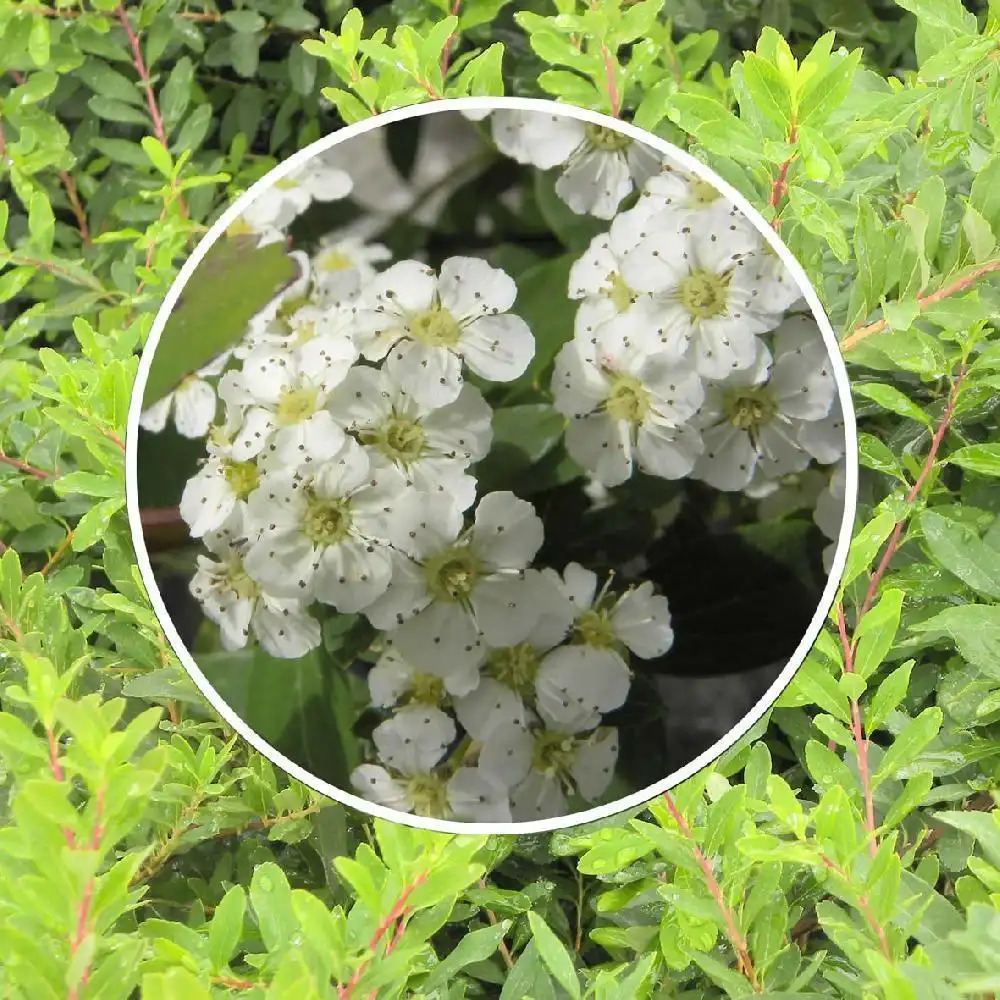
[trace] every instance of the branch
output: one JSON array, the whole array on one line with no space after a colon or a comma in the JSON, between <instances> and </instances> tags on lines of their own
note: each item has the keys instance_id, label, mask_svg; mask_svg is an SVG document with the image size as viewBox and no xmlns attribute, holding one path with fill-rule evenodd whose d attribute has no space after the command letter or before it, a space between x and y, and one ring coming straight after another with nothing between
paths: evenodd
<instances>
[{"instance_id":1,"label":"branch","mask_svg":"<svg viewBox=\"0 0 1000 1000\"><path fill-rule=\"evenodd\" d=\"M506 943L501 939L498 950L502 958L507 969L512 970L514 966L514 962ZM495 913L489 908L484 908L484 911L490 924L495 927L498 923L498 919ZM485 879L479 881L479 885L481 889L487 889L487 884ZM579 946L576 950L579 951Z\"/></svg>"},{"instance_id":2,"label":"branch","mask_svg":"<svg viewBox=\"0 0 1000 1000\"><path fill-rule=\"evenodd\" d=\"M917 305L920 310L969 289L980 279L992 273L1000 271L1000 259L993 259L980 264L962 277L925 296L917 296ZM841 341L841 349L846 352L851 350L863 340L888 328L888 322L884 318L870 324L858 327Z\"/></svg>"},{"instance_id":3,"label":"branch","mask_svg":"<svg viewBox=\"0 0 1000 1000\"><path fill-rule=\"evenodd\" d=\"M865 826L868 836L869 853L873 859L878 851L874 811L873 790L868 758L868 742L864 732L859 703L857 697L852 697L850 701L852 721L852 732L856 748L859 775L862 787L865 806ZM854 646L848 635L843 605L838 603L837 610L838 629L844 658L843 673L855 673L853 664Z\"/></svg>"},{"instance_id":4,"label":"branch","mask_svg":"<svg viewBox=\"0 0 1000 1000\"><path fill-rule=\"evenodd\" d=\"M780 165L777 176L773 182L769 198L769 203L775 213L775 217L772 221L772 226L776 231L780 229L781 221L778 215L783 201L788 191L788 175L792 164L798 153L794 153ZM790 125L787 141L794 146L798 140L798 124L793 120Z\"/></svg>"},{"instance_id":5,"label":"branch","mask_svg":"<svg viewBox=\"0 0 1000 1000\"><path fill-rule=\"evenodd\" d=\"M152 86L150 75L142 54L139 37L131 25L124 4L120 4L116 13L128 40L132 54L132 61L145 92L147 106L151 117L155 136L164 148L168 148L167 134L159 107Z\"/></svg>"},{"instance_id":6,"label":"branch","mask_svg":"<svg viewBox=\"0 0 1000 1000\"><path fill-rule=\"evenodd\" d=\"M0 451L0 462L18 470L28 475L41 480L46 480L53 477L53 473L41 469L22 461L8 456Z\"/></svg>"},{"instance_id":7,"label":"branch","mask_svg":"<svg viewBox=\"0 0 1000 1000\"><path fill-rule=\"evenodd\" d=\"M615 79L615 61L608 47L602 44L601 48L604 64L608 95L612 117L618 118L621 110L621 103Z\"/></svg>"},{"instance_id":8,"label":"branch","mask_svg":"<svg viewBox=\"0 0 1000 1000\"><path fill-rule=\"evenodd\" d=\"M737 956L739 971L747 978L755 992L760 992L760 987L752 961L746 940L739 929L734 912L726 902L720 886L713 873L711 864L699 846L690 828L681 814L669 793L663 793L664 802L678 826L682 834L689 842L696 861L703 872L708 888L716 903L723 917L729 939Z\"/></svg>"},{"instance_id":9,"label":"branch","mask_svg":"<svg viewBox=\"0 0 1000 1000\"><path fill-rule=\"evenodd\" d=\"M413 881L403 888L402 892L390 911L377 927L366 949L373 954L372 957L362 961L346 985L337 987L338 1000L349 1000L361 979L373 960L375 950L386 935L400 921L404 920L408 913L407 901L416 888L428 878L429 870L419 874ZM394 937L390 937L390 945L395 946Z\"/></svg>"}]
</instances>

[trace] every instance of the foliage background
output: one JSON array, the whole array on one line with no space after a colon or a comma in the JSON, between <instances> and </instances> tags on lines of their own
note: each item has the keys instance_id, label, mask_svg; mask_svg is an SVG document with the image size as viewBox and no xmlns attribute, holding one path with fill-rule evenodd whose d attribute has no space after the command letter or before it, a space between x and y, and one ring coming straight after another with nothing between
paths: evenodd
<instances>
[{"instance_id":1,"label":"foliage background","mask_svg":"<svg viewBox=\"0 0 1000 1000\"><path fill-rule=\"evenodd\" d=\"M994 815L1000 702L1000 573L997 303L1000 219L1000 10L936 0L844 4L617 2L512 8L492 0L409 0L363 10L259 0L228 10L151 0L124 8L105 0L55 7L0 1L0 442L0 811L0 996L21 997L528 997L991 997L1000 985L1000 827ZM861 514L841 600L795 683L761 726L716 765L641 811L592 828L527 838L452 838L367 822L287 781L216 721L173 661L135 572L125 516L122 437L137 355L172 275L217 211L280 158L347 118L434 96L500 92L548 94L629 116L700 153L767 213L817 283L850 362L862 432ZM828 26L854 54L830 56Z\"/></svg>"}]
</instances>

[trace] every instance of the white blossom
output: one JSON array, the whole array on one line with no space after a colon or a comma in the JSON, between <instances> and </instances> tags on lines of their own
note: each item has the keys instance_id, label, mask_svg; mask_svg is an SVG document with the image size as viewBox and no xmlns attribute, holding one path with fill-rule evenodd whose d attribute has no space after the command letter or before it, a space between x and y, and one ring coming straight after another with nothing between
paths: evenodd
<instances>
[{"instance_id":1,"label":"white blossom","mask_svg":"<svg viewBox=\"0 0 1000 1000\"><path fill-rule=\"evenodd\" d=\"M750 485L757 470L768 480L806 469L815 450L827 455L838 441L841 455L844 447L842 429L837 430L837 411L831 416L837 392L829 357L815 321L802 317L790 317L774 334L774 358L762 347L755 365L709 387L701 416L705 449L694 470L694 475L720 490L741 490ZM813 424L820 424L821 430L811 430Z\"/></svg>"},{"instance_id":2,"label":"white blossom","mask_svg":"<svg viewBox=\"0 0 1000 1000\"><path fill-rule=\"evenodd\" d=\"M761 244L761 237L734 208L703 226L680 224L668 210L652 215L647 221L643 235L622 262L622 277L630 288L656 296L661 329L665 331L664 348L676 356L689 356L702 376L715 380L751 366L757 358L758 336L776 327L781 318L762 297L755 283L757 271L751 255Z\"/></svg>"},{"instance_id":3,"label":"white blossom","mask_svg":"<svg viewBox=\"0 0 1000 1000\"><path fill-rule=\"evenodd\" d=\"M455 724L448 715L437 709L421 706L408 706L374 729L372 737L382 764L362 764L352 774L352 785L366 798L393 809L427 817L493 822L510 822L510 813L506 790L503 784L479 768L459 767L449 779L436 770L456 736Z\"/></svg>"},{"instance_id":4,"label":"white blossom","mask_svg":"<svg viewBox=\"0 0 1000 1000\"><path fill-rule=\"evenodd\" d=\"M367 679L372 705L381 708L390 708L404 701L439 707L449 698L460 698L476 688L480 680L478 668L474 663L452 663L442 660L437 662L430 671L419 671L403 657L396 648L390 646L382 652L378 660L369 672Z\"/></svg>"},{"instance_id":5,"label":"white blossom","mask_svg":"<svg viewBox=\"0 0 1000 1000\"><path fill-rule=\"evenodd\" d=\"M534 351L534 340L525 320L509 312L517 293L516 283L504 272L477 258L453 257L443 262L439 273L413 260L398 262L379 275L362 294L356 317L357 340L365 357L376 362L386 357L386 370L420 403L436 407L455 400L462 387L462 361L474 372L487 380L505 382L518 378L528 366Z\"/></svg>"},{"instance_id":6,"label":"white blossom","mask_svg":"<svg viewBox=\"0 0 1000 1000\"><path fill-rule=\"evenodd\" d=\"M332 457L343 442L344 435L325 406L331 390L342 381L357 355L353 343L343 335L317 333L293 349L263 345L248 353L240 370L226 373L218 390L225 400L243 410L243 423L233 442L233 457L238 461L249 460L266 451L282 466Z\"/></svg>"},{"instance_id":7,"label":"white blossom","mask_svg":"<svg viewBox=\"0 0 1000 1000\"><path fill-rule=\"evenodd\" d=\"M242 214L243 221L255 230L283 230L315 200L324 202L342 199L351 193L352 185L351 178L346 172L325 162L321 157L313 157L292 173L275 181L255 198Z\"/></svg>"},{"instance_id":8,"label":"white blossom","mask_svg":"<svg viewBox=\"0 0 1000 1000\"><path fill-rule=\"evenodd\" d=\"M162 432L171 413L178 433L185 437L195 439L205 437L216 415L217 401L215 386L207 379L220 375L228 363L232 353L230 349L224 352L209 363L183 379L175 389L141 414L139 423L144 430L154 433Z\"/></svg>"},{"instance_id":9,"label":"white blossom","mask_svg":"<svg viewBox=\"0 0 1000 1000\"><path fill-rule=\"evenodd\" d=\"M331 459L316 464L308 476L287 469L264 477L248 499L246 516L250 546L245 558L246 569L253 579L280 596L315 598L345 613L362 610L384 592L391 576L390 545L406 546L414 505L402 476L390 466L374 467L364 449L350 438Z\"/></svg>"},{"instance_id":10,"label":"white blossom","mask_svg":"<svg viewBox=\"0 0 1000 1000\"><path fill-rule=\"evenodd\" d=\"M203 555L197 557L198 568L190 584L191 593L200 602L207 617L219 626L222 645L227 650L243 649L252 634L264 650L275 657L296 659L320 644L320 625L308 612L303 601L277 597L265 591L246 574L241 553L244 546L239 541L240 519L238 515L220 529L206 533L203 540L207 549L216 559Z\"/></svg>"},{"instance_id":11,"label":"white blossom","mask_svg":"<svg viewBox=\"0 0 1000 1000\"><path fill-rule=\"evenodd\" d=\"M530 164L544 170L562 167L555 189L560 198L576 213L593 215L604 220L612 218L623 199L659 168L659 156L645 145L634 141L616 130L560 115L552 115L512 110L497 110L491 116L493 139L499 151L521 163Z\"/></svg>"},{"instance_id":12,"label":"white blossom","mask_svg":"<svg viewBox=\"0 0 1000 1000\"><path fill-rule=\"evenodd\" d=\"M417 668L425 671L441 660L454 664L479 662L483 642L496 647L516 644L528 636L546 610L545 591L537 571L527 569L543 540L543 526L532 505L507 492L495 492L480 499L471 528L461 532L461 522L430 524L425 521L412 543L413 557L394 555L392 580L384 595L364 612L377 629L393 629L386 638Z\"/></svg>"},{"instance_id":13,"label":"white blossom","mask_svg":"<svg viewBox=\"0 0 1000 1000\"><path fill-rule=\"evenodd\" d=\"M242 421L241 410L227 404L223 421L211 427L206 440L207 457L201 462L199 469L185 484L179 506L179 513L188 526L190 536L197 538L221 527L245 502L258 485L261 473L254 461L240 461L233 457L232 443Z\"/></svg>"},{"instance_id":14,"label":"white blossom","mask_svg":"<svg viewBox=\"0 0 1000 1000\"><path fill-rule=\"evenodd\" d=\"M358 294L363 286L372 280L377 273L376 266L391 259L391 252L385 245L375 242L369 242L361 235L348 231L329 234L320 240L319 245L311 258L311 268L316 298L320 305L327 306L344 302Z\"/></svg>"},{"instance_id":15,"label":"white blossom","mask_svg":"<svg viewBox=\"0 0 1000 1000\"><path fill-rule=\"evenodd\" d=\"M579 794L586 802L594 802L602 796L613 778L618 752L617 730L602 728L585 735L542 728L506 725L493 730L483 745L479 759L479 768L510 789L511 814L515 823L564 816L569 809L568 796Z\"/></svg>"},{"instance_id":16,"label":"white blossom","mask_svg":"<svg viewBox=\"0 0 1000 1000\"><path fill-rule=\"evenodd\" d=\"M556 360L552 384L555 408L571 419L565 437L568 454L605 486L615 486L630 478L635 464L648 473L674 480L689 474L701 450L700 436L690 423L702 402L704 393L701 377L686 363L664 355L660 331L637 321L627 312L601 325L589 341L576 337L562 347Z\"/></svg>"},{"instance_id":17,"label":"white blossom","mask_svg":"<svg viewBox=\"0 0 1000 1000\"><path fill-rule=\"evenodd\" d=\"M436 409L420 403L385 369L355 366L328 399L328 408L339 426L356 435L361 442L397 467L416 488L464 511L475 501L476 480L465 471L469 465L486 457L492 437L492 411L476 387L465 384L454 401Z\"/></svg>"},{"instance_id":18,"label":"white blossom","mask_svg":"<svg viewBox=\"0 0 1000 1000\"><path fill-rule=\"evenodd\" d=\"M642 659L652 659L665 655L674 642L667 597L655 594L652 582L646 581L617 597L609 591L608 583L598 592L598 574L574 562L567 565L561 577L554 570L546 569L542 573L555 582L574 609L574 631L576 640L599 649L613 649L622 645Z\"/></svg>"}]
</instances>

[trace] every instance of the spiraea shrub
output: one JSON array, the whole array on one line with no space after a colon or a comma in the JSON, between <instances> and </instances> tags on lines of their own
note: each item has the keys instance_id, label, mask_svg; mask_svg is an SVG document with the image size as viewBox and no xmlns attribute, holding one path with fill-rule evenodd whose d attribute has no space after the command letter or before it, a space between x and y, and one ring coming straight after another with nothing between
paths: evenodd
<instances>
[{"instance_id":1,"label":"spiraea shrub","mask_svg":"<svg viewBox=\"0 0 1000 1000\"><path fill-rule=\"evenodd\" d=\"M520 9L491 0L405 1L366 9L257 0L234 9L161 3L0 3L0 811L0 995L13 998L386 997L787 997L913 998L992 997L1000 982L1000 829L994 813L1000 727L1000 491L998 289L1000 262L1000 8L950 0L819 4L568 1ZM762 211L807 270L835 327L852 378L862 469L854 545L826 627L791 685L761 723L711 767L646 806L597 825L530 837L449 836L364 819L290 781L221 724L179 667L152 612L134 560L125 510L124 430L138 355L178 268L225 205L281 159L324 133L387 109L449 96L547 96L633 121L699 156Z\"/></svg>"}]
</instances>

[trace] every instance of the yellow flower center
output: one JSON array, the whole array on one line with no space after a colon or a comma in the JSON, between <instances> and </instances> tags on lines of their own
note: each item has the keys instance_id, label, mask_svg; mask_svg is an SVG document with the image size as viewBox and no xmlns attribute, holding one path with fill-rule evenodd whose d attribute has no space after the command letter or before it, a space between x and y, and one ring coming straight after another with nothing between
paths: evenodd
<instances>
[{"instance_id":1,"label":"yellow flower center","mask_svg":"<svg viewBox=\"0 0 1000 1000\"><path fill-rule=\"evenodd\" d=\"M297 389L283 390L279 397L275 412L277 422L281 426L288 426L297 424L312 416L318 410L319 392L316 387L304 387Z\"/></svg>"},{"instance_id":2,"label":"yellow flower center","mask_svg":"<svg viewBox=\"0 0 1000 1000\"><path fill-rule=\"evenodd\" d=\"M568 774L576 756L575 740L570 736L552 731L542 731L535 736L532 758L532 769L540 773L563 777Z\"/></svg>"},{"instance_id":3,"label":"yellow flower center","mask_svg":"<svg viewBox=\"0 0 1000 1000\"><path fill-rule=\"evenodd\" d=\"M466 546L453 546L431 558L424 566L425 577L430 594L436 600L449 603L463 603L467 601L482 574L484 568L474 552Z\"/></svg>"},{"instance_id":4,"label":"yellow flower center","mask_svg":"<svg viewBox=\"0 0 1000 1000\"><path fill-rule=\"evenodd\" d=\"M322 254L318 261L318 269L324 271L338 271L349 270L355 266L354 262L348 255L337 249L331 249Z\"/></svg>"},{"instance_id":5,"label":"yellow flower center","mask_svg":"<svg viewBox=\"0 0 1000 1000\"><path fill-rule=\"evenodd\" d=\"M514 646L497 649L490 653L485 664L486 672L495 679L509 688L521 694L528 694L532 692L539 667L539 658L533 647L527 641Z\"/></svg>"},{"instance_id":6,"label":"yellow flower center","mask_svg":"<svg viewBox=\"0 0 1000 1000\"><path fill-rule=\"evenodd\" d=\"M413 463L423 454L427 436L419 423L394 415L379 428L367 432L362 435L362 443L375 447L393 461L405 466Z\"/></svg>"},{"instance_id":7,"label":"yellow flower center","mask_svg":"<svg viewBox=\"0 0 1000 1000\"><path fill-rule=\"evenodd\" d=\"M724 412L728 421L734 426L742 430L752 431L761 426L770 422L777 412L778 407L765 386L752 389L742 389L729 395L725 402Z\"/></svg>"},{"instance_id":8,"label":"yellow flower center","mask_svg":"<svg viewBox=\"0 0 1000 1000\"><path fill-rule=\"evenodd\" d=\"M629 138L614 130L588 123L585 127L586 142L591 148L611 152L625 149L632 143Z\"/></svg>"},{"instance_id":9,"label":"yellow flower center","mask_svg":"<svg viewBox=\"0 0 1000 1000\"><path fill-rule=\"evenodd\" d=\"M440 708L447 698L447 693L442 679L436 675L423 673L416 673L412 676L408 702Z\"/></svg>"},{"instance_id":10,"label":"yellow flower center","mask_svg":"<svg viewBox=\"0 0 1000 1000\"><path fill-rule=\"evenodd\" d=\"M727 309L727 295L730 277L727 273L722 275L706 270L695 270L680 283L679 296L681 304L693 318L708 319L725 313Z\"/></svg>"},{"instance_id":11,"label":"yellow flower center","mask_svg":"<svg viewBox=\"0 0 1000 1000\"><path fill-rule=\"evenodd\" d=\"M327 547L339 543L348 535L352 522L349 500L342 498L326 501L309 494L303 524L303 532L309 540L319 547Z\"/></svg>"},{"instance_id":12,"label":"yellow flower center","mask_svg":"<svg viewBox=\"0 0 1000 1000\"><path fill-rule=\"evenodd\" d=\"M238 499L243 500L259 485L259 472L254 462L237 462L228 460L223 463L224 474Z\"/></svg>"},{"instance_id":13,"label":"yellow flower center","mask_svg":"<svg viewBox=\"0 0 1000 1000\"><path fill-rule=\"evenodd\" d=\"M575 643L586 645L601 649L615 649L618 645L612 622L605 611L593 609L588 609L575 621L573 639Z\"/></svg>"},{"instance_id":14,"label":"yellow flower center","mask_svg":"<svg viewBox=\"0 0 1000 1000\"><path fill-rule=\"evenodd\" d=\"M623 312L637 300L637 294L627 284L619 273L614 273L609 276L608 282L601 291L613 304L618 312Z\"/></svg>"},{"instance_id":15,"label":"yellow flower center","mask_svg":"<svg viewBox=\"0 0 1000 1000\"><path fill-rule=\"evenodd\" d=\"M690 184L689 189L690 193L689 202L692 206L696 207L707 206L720 198L720 192L711 184L701 179L695 179Z\"/></svg>"},{"instance_id":16,"label":"yellow flower center","mask_svg":"<svg viewBox=\"0 0 1000 1000\"><path fill-rule=\"evenodd\" d=\"M405 788L414 804L413 811L415 815L431 818L442 818L446 816L449 810L446 785L441 779L434 775L427 774L414 776L406 780Z\"/></svg>"},{"instance_id":17,"label":"yellow flower center","mask_svg":"<svg viewBox=\"0 0 1000 1000\"><path fill-rule=\"evenodd\" d=\"M438 304L428 309L412 314L408 319L409 332L416 341L432 346L453 347L458 344L461 334L461 327L458 321L445 309Z\"/></svg>"},{"instance_id":18,"label":"yellow flower center","mask_svg":"<svg viewBox=\"0 0 1000 1000\"><path fill-rule=\"evenodd\" d=\"M633 425L639 424L644 420L650 409L650 401L649 392L636 377L626 374L613 374L611 390L605 402L605 409L615 420L628 422Z\"/></svg>"}]
</instances>

